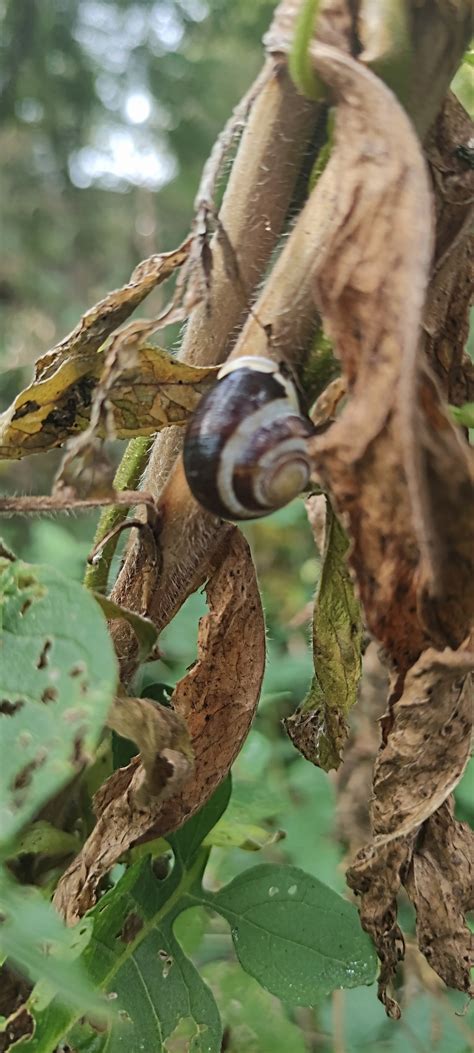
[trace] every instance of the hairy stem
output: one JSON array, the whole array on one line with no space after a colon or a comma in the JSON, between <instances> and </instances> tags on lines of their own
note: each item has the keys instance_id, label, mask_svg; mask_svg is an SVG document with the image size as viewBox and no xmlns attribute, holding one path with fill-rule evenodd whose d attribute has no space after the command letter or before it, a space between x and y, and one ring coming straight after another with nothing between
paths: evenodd
<instances>
[{"instance_id":1,"label":"hairy stem","mask_svg":"<svg viewBox=\"0 0 474 1053\"><path fill-rule=\"evenodd\" d=\"M139 437L131 440L128 444L114 477L113 486L116 491L137 489L145 470L153 439L146 437ZM118 543L118 532L103 547L100 558L94 565L87 567L84 580L85 587L100 592L106 592L111 563ZM94 546L98 545L102 539L127 518L129 509L121 505L114 505L105 509L101 514L94 539Z\"/></svg>"}]
</instances>

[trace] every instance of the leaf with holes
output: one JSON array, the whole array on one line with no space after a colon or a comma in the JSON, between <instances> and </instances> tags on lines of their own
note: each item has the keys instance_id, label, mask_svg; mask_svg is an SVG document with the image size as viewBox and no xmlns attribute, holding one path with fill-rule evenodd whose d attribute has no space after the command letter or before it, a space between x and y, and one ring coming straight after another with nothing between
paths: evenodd
<instances>
[{"instance_id":1,"label":"leaf with holes","mask_svg":"<svg viewBox=\"0 0 474 1053\"><path fill-rule=\"evenodd\" d=\"M262 986L290 1005L312 1005L336 988L347 988L372 983L376 977L377 960L371 941L361 928L356 908L314 877L293 866L262 864L243 873L216 894L206 896L208 905L225 917L230 926L237 955L243 968L258 980Z\"/></svg>"},{"instance_id":2,"label":"leaf with holes","mask_svg":"<svg viewBox=\"0 0 474 1053\"><path fill-rule=\"evenodd\" d=\"M50 1004L55 994L74 1011L89 1011L102 1018L110 1017L104 997L96 993L86 977L82 964L78 960L92 934L92 923L86 918L74 930L66 928L51 905L46 902L39 889L15 884L4 869L0 867L0 954L17 967L32 981L39 981L31 998L31 1008L40 1004L44 1007ZM6 1048L3 1041L10 1027L7 1019L3 1029L0 1025L0 1049ZM33 1028L33 1017L29 1015L30 1023Z\"/></svg>"},{"instance_id":3,"label":"leaf with holes","mask_svg":"<svg viewBox=\"0 0 474 1053\"><path fill-rule=\"evenodd\" d=\"M8 844L46 801L75 775L93 753L117 684L117 663L105 620L92 596L81 586L64 578L52 568L0 559L0 735L2 746L2 762L0 774L0 844Z\"/></svg>"},{"instance_id":4,"label":"leaf with holes","mask_svg":"<svg viewBox=\"0 0 474 1053\"><path fill-rule=\"evenodd\" d=\"M194 1053L221 1053L222 1025L212 994L173 936L173 924L180 913L195 905L208 855L200 846L201 840L218 820L228 802L229 788L228 784L219 788L204 808L173 837L174 867L162 878L148 856L129 868L115 887L101 899L89 916L93 923L93 935L81 958L86 973L96 989L105 993L116 1011L115 1020L108 1032L99 1032L79 1018L80 1014L74 1007L55 1004L31 1009L35 1030L32 1040L20 1042L14 1053L52 1053L67 1035L67 1045L79 1053L118 1053L121 1049L165 1053L182 1048Z\"/></svg>"}]
</instances>

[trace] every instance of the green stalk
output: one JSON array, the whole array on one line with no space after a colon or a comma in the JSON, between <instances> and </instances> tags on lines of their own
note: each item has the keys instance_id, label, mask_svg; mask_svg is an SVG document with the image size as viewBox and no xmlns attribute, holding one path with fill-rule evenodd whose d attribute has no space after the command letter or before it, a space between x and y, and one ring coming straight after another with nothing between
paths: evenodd
<instances>
[{"instance_id":1,"label":"green stalk","mask_svg":"<svg viewBox=\"0 0 474 1053\"><path fill-rule=\"evenodd\" d=\"M327 94L326 87L314 71L309 52L309 47L313 37L315 24L319 12L320 0L306 0L301 8L296 21L294 37L288 59L288 68L293 81L300 93L315 101L325 100Z\"/></svg>"},{"instance_id":2,"label":"green stalk","mask_svg":"<svg viewBox=\"0 0 474 1053\"><path fill-rule=\"evenodd\" d=\"M146 466L153 439L149 437L137 437L130 440L114 477L113 486L116 491L137 489ZM105 593L107 586L111 563L118 543L118 533L104 545L100 558L96 564L87 566L84 582L86 588ZM124 506L110 506L105 508L100 517L94 540L96 546L105 536L127 518L129 509Z\"/></svg>"}]
</instances>

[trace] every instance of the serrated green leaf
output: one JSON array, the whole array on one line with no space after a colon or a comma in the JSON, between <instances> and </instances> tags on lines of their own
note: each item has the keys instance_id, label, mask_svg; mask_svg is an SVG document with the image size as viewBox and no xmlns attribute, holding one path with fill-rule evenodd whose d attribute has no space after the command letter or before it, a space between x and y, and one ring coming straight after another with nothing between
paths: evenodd
<instances>
[{"instance_id":1,"label":"serrated green leaf","mask_svg":"<svg viewBox=\"0 0 474 1053\"><path fill-rule=\"evenodd\" d=\"M354 906L313 877L293 866L262 864L243 873L214 895L208 897L209 905L223 915L229 923L237 955L243 967L268 990L292 1005L312 1005L338 987L351 987L374 982L377 969L377 960L371 940L361 928L357 911Z\"/></svg>"},{"instance_id":2,"label":"serrated green leaf","mask_svg":"<svg viewBox=\"0 0 474 1053\"><path fill-rule=\"evenodd\" d=\"M116 689L118 674L116 657L104 618L94 600L83 587L64 578L52 568L0 559L1 642L0 657L0 733L2 744L2 763L0 775L0 841L7 844L33 816L47 799L64 785L93 753Z\"/></svg>"},{"instance_id":3,"label":"serrated green leaf","mask_svg":"<svg viewBox=\"0 0 474 1053\"><path fill-rule=\"evenodd\" d=\"M321 574L314 606L313 636L314 677L307 697L297 711L284 722L290 738L306 759L326 770L339 767L342 749L347 736L347 715L356 701L361 672L362 625L359 605L345 559L350 542L327 501L326 508L325 541Z\"/></svg>"}]
</instances>

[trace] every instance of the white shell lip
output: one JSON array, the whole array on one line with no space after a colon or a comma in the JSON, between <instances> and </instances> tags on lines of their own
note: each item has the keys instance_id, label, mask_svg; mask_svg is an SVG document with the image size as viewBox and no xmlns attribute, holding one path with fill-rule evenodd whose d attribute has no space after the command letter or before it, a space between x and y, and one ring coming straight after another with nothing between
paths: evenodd
<instances>
[{"instance_id":1,"label":"white shell lip","mask_svg":"<svg viewBox=\"0 0 474 1053\"><path fill-rule=\"evenodd\" d=\"M217 375L217 381L221 380L226 376L240 369L247 368L266 374L272 374L281 385L284 390L290 405L296 412L300 413L300 405L295 386L292 380L281 372L278 363L274 360L263 356L251 355L244 355L228 360L221 368Z\"/></svg>"},{"instance_id":2,"label":"white shell lip","mask_svg":"<svg viewBox=\"0 0 474 1053\"><path fill-rule=\"evenodd\" d=\"M279 366L275 361L263 356L249 355L243 355L233 359L227 360L220 369L217 375L217 379L220 379L232 372L238 369L247 368L266 373L279 373Z\"/></svg>"}]
</instances>

